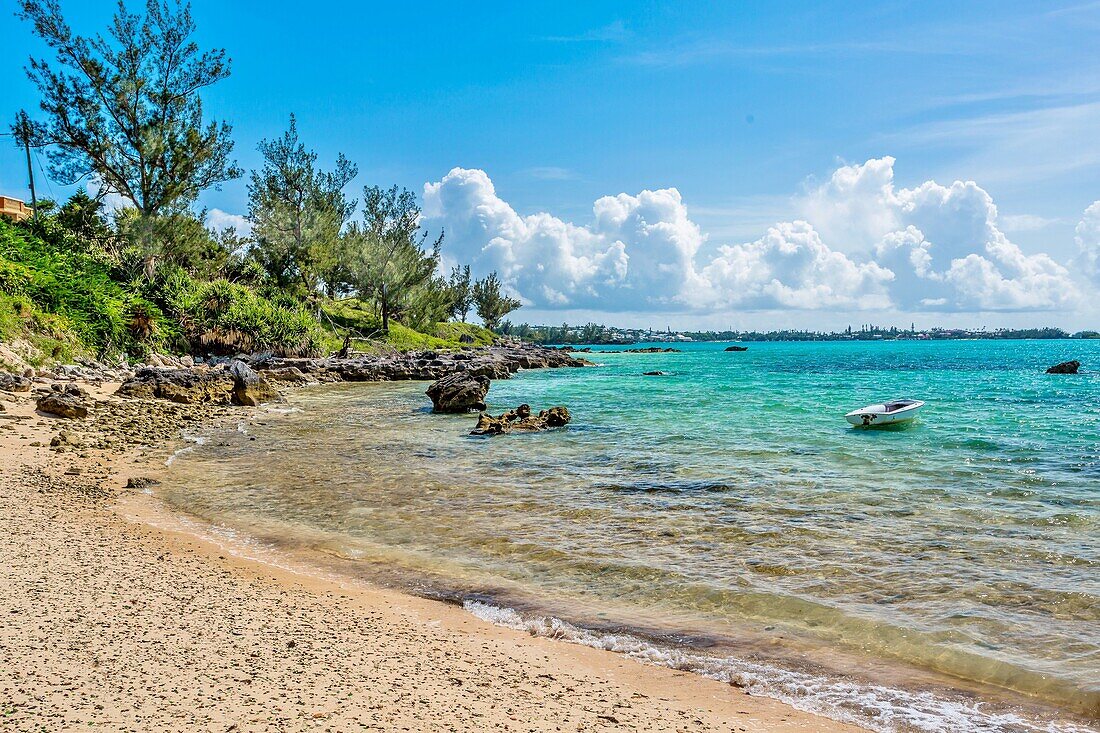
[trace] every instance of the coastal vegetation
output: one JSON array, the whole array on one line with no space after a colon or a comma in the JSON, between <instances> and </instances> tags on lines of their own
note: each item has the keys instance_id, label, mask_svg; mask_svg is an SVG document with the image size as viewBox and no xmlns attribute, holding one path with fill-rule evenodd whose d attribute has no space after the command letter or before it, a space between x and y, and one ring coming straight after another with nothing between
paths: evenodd
<instances>
[{"instance_id":1,"label":"coastal vegetation","mask_svg":"<svg viewBox=\"0 0 1100 733\"><path fill-rule=\"evenodd\" d=\"M82 188L62 205L39 200L32 219L20 222L0 220L0 340L19 345L19 360L34 364L84 357L141 358L152 352L231 354L244 351L313 356L351 348L443 348L492 343L493 333L465 321L472 307L490 328L521 304L506 294L495 272L475 281L468 266L455 266L448 278L440 272L444 233L424 230L416 197L408 189L367 185L360 202L345 193L359 171L343 154L327 169L300 138L293 114L284 133L258 144L264 163L248 175L248 231L210 229L196 203L201 192L244 175L233 159L232 124L206 116L201 93L231 74L225 50L203 50L194 42L195 24L187 4L148 1L143 15L120 6L105 34L87 37L72 32L55 0L21 0L20 14L57 57L32 60L27 72L38 89L43 120L31 122L24 114L11 130L19 142L46 149L53 179L70 186L87 180L94 195Z\"/></svg>"}]
</instances>

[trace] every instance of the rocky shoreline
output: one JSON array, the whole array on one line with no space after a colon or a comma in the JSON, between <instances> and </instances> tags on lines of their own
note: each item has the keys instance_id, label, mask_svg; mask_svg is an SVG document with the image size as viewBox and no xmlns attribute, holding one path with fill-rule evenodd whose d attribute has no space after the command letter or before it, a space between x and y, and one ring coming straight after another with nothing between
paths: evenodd
<instances>
[{"instance_id":1,"label":"rocky shoreline","mask_svg":"<svg viewBox=\"0 0 1100 733\"><path fill-rule=\"evenodd\" d=\"M253 406L280 399L286 390L318 383L452 379L458 383L480 385L480 391L463 403L461 411L484 408L483 400L491 379L507 379L522 369L584 367L592 363L546 347L506 344L455 351L421 351L387 354L355 354L347 358L289 359L260 355L202 360L186 357L153 356L149 364L133 367L88 361L42 369L26 369L22 374L0 373L0 430L16 431L33 416L7 412L4 404L32 403L35 414L59 428L49 441L51 451L83 453L90 449L118 452L167 443L178 438L187 427L227 418L235 406ZM107 394L101 387L116 384Z\"/></svg>"},{"instance_id":2,"label":"rocky shoreline","mask_svg":"<svg viewBox=\"0 0 1100 733\"><path fill-rule=\"evenodd\" d=\"M118 394L143 399L159 398L183 404L232 404L253 406L279 398L279 389L311 384L341 382L432 381L456 374L479 379L508 379L521 369L574 368L593 365L557 350L525 344L502 344L480 348L469 348L456 351L415 351L384 354L356 354L346 357L311 358L290 358L267 355L241 355L231 360L221 359L159 366L141 365L123 381Z\"/></svg>"}]
</instances>

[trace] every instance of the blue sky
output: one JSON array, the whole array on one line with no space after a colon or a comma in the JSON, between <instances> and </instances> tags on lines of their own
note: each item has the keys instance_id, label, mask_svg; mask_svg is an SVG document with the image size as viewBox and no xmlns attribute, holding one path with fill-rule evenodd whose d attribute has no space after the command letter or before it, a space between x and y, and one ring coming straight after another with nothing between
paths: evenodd
<instances>
[{"instance_id":1,"label":"blue sky","mask_svg":"<svg viewBox=\"0 0 1100 733\"><path fill-rule=\"evenodd\" d=\"M832 3L479 3L318 3L310 13L301 3L194 1L199 43L227 48L234 74L205 95L210 114L235 124L236 158L246 170L258 164L257 141L281 133L291 112L297 114L301 135L329 162L342 151L361 167L354 185L401 183L419 192L457 168L484 171L498 200L519 218L486 220L454 203L436 209L437 224L457 233L450 256L503 270L529 305L525 318L556 321L591 317L641 325L840 325L883 320L902 323L915 312L929 323L1100 325L1086 292L1099 281L1080 277L1082 255L1093 254L1085 211L1100 195L1100 3L924 2ZM953 262L971 251L997 269L1000 295L955 288L923 304L890 289L906 278L893 266L894 279L859 267L886 260L873 252L884 234L908 228L937 230L962 201L942 197L935 214L913 215L913 196L895 196L870 213L848 193L826 190L839 168L871 174L861 165L888 156L894 190L915 190L926 182L974 181L996 205L995 234L953 231L939 238L977 237L948 245L925 236L933 251L955 253L936 270L943 287ZM684 212L631 202L630 223L600 224L592 207L602 197L674 188L700 240L687 246L690 263L647 252L636 239L639 229ZM34 90L19 71L29 55L43 52L8 0L0 17L0 65L7 70L0 119L36 105ZM1026 256L1047 255L1066 270L1081 296L1073 301L1050 296L1051 270L1042 262L1022 274L988 251L998 233ZM20 152L0 140L0 193L23 195L26 181ZM113 2L62 2L73 26L82 33L102 28ZM232 214L246 213L246 187L242 179L204 195L202 204ZM859 276L823 284L820 266L838 252L851 259ZM823 206L891 219L862 240L853 214L839 222ZM770 226L809 218L827 251L792 229L764 243ZM584 231L543 236L534 214ZM669 273L668 297L652 295L662 280L636 277L638 268ZM885 288L880 300L838 296L843 287ZM774 253L809 251L812 273ZM952 276L956 285L989 269L972 261ZM448 184L467 193L485 182L466 177ZM753 298L731 297L721 286L753 290ZM539 267L540 259L575 258L561 267ZM760 247L721 254L721 248L759 242ZM757 281L728 270L752 266ZM510 241L486 254L492 236ZM566 280L540 282L535 269ZM707 287L716 291L707 299L691 297ZM717 284L716 261L727 277ZM625 253L607 251L620 241Z\"/></svg>"}]
</instances>

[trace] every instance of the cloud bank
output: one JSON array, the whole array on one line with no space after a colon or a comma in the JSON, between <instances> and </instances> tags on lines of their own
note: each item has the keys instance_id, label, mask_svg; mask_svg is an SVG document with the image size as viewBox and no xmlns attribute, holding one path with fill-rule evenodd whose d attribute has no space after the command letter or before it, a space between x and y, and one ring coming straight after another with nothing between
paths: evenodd
<instances>
[{"instance_id":1,"label":"cloud bank","mask_svg":"<svg viewBox=\"0 0 1100 733\"><path fill-rule=\"evenodd\" d=\"M756 241L711 247L675 188L603 197L594 202L591 220L579 225L545 212L523 216L498 196L490 177L482 170L457 168L424 188L424 214L431 224L445 227L449 252L458 260L470 262L478 273L494 270L527 305L542 309L588 309L606 311L678 310L707 313L732 309L881 310L976 312L1013 312L1069 310L1079 303L1082 289L1066 267L1045 254L1027 254L999 228L997 208L988 193L972 181L942 185L931 180L912 188L898 188L894 182L894 158L886 157L840 168L798 201L800 219L773 225ZM1080 270L1100 282L1100 204L1090 206L1077 230Z\"/></svg>"}]
</instances>

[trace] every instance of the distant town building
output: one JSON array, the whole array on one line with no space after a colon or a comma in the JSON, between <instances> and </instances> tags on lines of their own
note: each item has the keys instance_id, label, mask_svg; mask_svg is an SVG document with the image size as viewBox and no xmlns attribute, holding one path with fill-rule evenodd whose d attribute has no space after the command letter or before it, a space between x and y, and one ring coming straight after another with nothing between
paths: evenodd
<instances>
[{"instance_id":1,"label":"distant town building","mask_svg":"<svg viewBox=\"0 0 1100 733\"><path fill-rule=\"evenodd\" d=\"M5 196L0 196L0 216L5 216L15 221L20 221L30 217L33 213L32 207L26 205L23 201Z\"/></svg>"}]
</instances>

